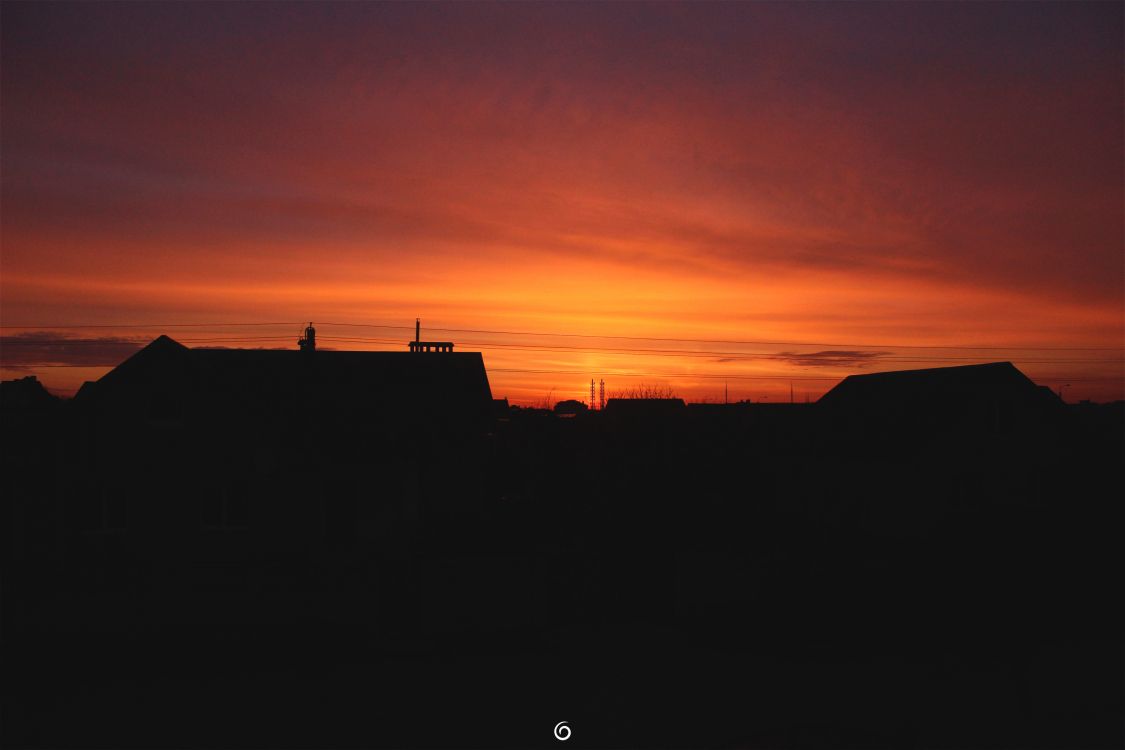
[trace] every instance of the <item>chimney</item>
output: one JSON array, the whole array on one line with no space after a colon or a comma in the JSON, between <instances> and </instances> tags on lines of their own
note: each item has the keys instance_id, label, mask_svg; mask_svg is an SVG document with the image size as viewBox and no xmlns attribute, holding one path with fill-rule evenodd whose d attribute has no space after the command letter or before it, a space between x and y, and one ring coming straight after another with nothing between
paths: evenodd
<instances>
[{"instance_id":1,"label":"chimney","mask_svg":"<svg viewBox=\"0 0 1125 750\"><path fill-rule=\"evenodd\" d=\"M304 336L298 339L298 346L301 351L315 351L315 329L311 321L304 331Z\"/></svg>"},{"instance_id":2,"label":"chimney","mask_svg":"<svg viewBox=\"0 0 1125 750\"><path fill-rule=\"evenodd\" d=\"M416 333L415 342L420 341L420 319L416 317Z\"/></svg>"}]
</instances>

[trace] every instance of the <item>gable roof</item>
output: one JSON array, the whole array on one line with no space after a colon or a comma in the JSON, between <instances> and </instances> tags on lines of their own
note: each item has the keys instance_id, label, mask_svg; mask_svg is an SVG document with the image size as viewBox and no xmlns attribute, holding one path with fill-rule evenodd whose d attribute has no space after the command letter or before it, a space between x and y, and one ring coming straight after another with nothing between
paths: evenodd
<instances>
[{"instance_id":1,"label":"gable roof","mask_svg":"<svg viewBox=\"0 0 1125 750\"><path fill-rule=\"evenodd\" d=\"M861 411L865 412L958 409L986 403L993 404L1001 403L1015 407L1038 408L1056 407L1061 403L1052 392L1037 385L1010 362L995 362L986 364L850 375L821 397L817 406L834 411Z\"/></svg>"},{"instance_id":2,"label":"gable roof","mask_svg":"<svg viewBox=\"0 0 1125 750\"><path fill-rule=\"evenodd\" d=\"M90 396L112 398L116 392L154 388L190 390L201 397L257 411L279 408L295 408L299 402L329 410L441 411L490 409L493 400L480 352L428 353L317 350L310 353L294 350L190 348L162 335L99 380Z\"/></svg>"}]
</instances>

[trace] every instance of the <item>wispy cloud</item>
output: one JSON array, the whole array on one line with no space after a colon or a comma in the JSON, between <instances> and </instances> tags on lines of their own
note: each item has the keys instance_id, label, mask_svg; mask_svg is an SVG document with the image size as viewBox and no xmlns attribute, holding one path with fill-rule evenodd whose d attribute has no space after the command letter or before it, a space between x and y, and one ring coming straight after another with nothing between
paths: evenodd
<instances>
[{"instance_id":1,"label":"wispy cloud","mask_svg":"<svg viewBox=\"0 0 1125 750\"><path fill-rule=\"evenodd\" d=\"M927 4L505 5L410 4L264 5L1 3L4 109L2 318L27 324L302 320L429 321L452 327L635 336L798 342L789 351L754 361L772 373L874 367L891 345L1120 346L1122 193L1121 8L1113 4ZM34 335L9 339L1 359L11 365L118 363L143 341ZM524 351L510 369L610 368L604 354L544 357ZM496 373L496 391L547 392L556 374ZM684 358L644 359L646 370L680 372ZM713 360L715 372L738 372L744 357ZM82 375L60 367L51 378Z\"/></svg>"},{"instance_id":2,"label":"wispy cloud","mask_svg":"<svg viewBox=\"0 0 1125 750\"><path fill-rule=\"evenodd\" d=\"M0 337L0 366L17 371L45 365L96 366L116 366L140 349L148 342L144 340L121 337L76 337L54 332L36 331Z\"/></svg>"},{"instance_id":3,"label":"wispy cloud","mask_svg":"<svg viewBox=\"0 0 1125 750\"><path fill-rule=\"evenodd\" d=\"M795 366L810 367L862 367L887 355L889 352L875 351L845 350L829 350L813 352L780 352L770 358Z\"/></svg>"}]
</instances>

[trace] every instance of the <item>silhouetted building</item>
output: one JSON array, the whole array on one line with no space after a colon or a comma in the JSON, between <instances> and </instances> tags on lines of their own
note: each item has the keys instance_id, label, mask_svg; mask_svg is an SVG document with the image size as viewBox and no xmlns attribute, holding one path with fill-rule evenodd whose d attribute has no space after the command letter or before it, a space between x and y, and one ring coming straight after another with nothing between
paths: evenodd
<instances>
[{"instance_id":1,"label":"silhouetted building","mask_svg":"<svg viewBox=\"0 0 1125 750\"><path fill-rule=\"evenodd\" d=\"M577 400L570 399L557 402L553 409L555 414L571 416L588 411L588 406L584 403Z\"/></svg>"},{"instance_id":2,"label":"silhouetted building","mask_svg":"<svg viewBox=\"0 0 1125 750\"><path fill-rule=\"evenodd\" d=\"M23 378L0 382L0 409L37 409L50 408L57 404L59 399L47 391L34 375L30 375Z\"/></svg>"},{"instance_id":3,"label":"silhouetted building","mask_svg":"<svg viewBox=\"0 0 1125 750\"><path fill-rule=\"evenodd\" d=\"M166 420L182 417L197 409L212 410L221 405L230 414L246 411L287 414L316 413L325 418L361 420L367 417L380 424L394 417L436 418L480 416L490 410L492 397L481 353L471 352L440 358L417 358L407 353L321 350L313 358L299 356L314 349L315 338L307 337L305 350L233 349L188 348L163 335L83 391L83 401L113 399L115 408L129 402L130 408L144 410L151 419Z\"/></svg>"},{"instance_id":4,"label":"silhouetted building","mask_svg":"<svg viewBox=\"0 0 1125 750\"><path fill-rule=\"evenodd\" d=\"M6 394L22 390L43 404L38 383L4 384L0 531L3 535L4 629L19 646L4 666L24 709L5 713L5 726L23 725L8 746L139 745L161 740L170 722L199 729L181 745L230 735L292 744L289 724L276 725L278 696L292 691L304 712L310 680L328 692L310 708L310 742L338 721L352 722L356 744L409 745L435 706L463 705L467 720L493 709L493 695L470 689L481 668L525 680L529 663L580 665L551 675L567 682L558 694L585 695L590 664L626 664L622 701L576 724L593 745L955 746L963 736L1009 746L1069 747L1092 721L1117 732L1119 547L1123 404L1063 406L1008 364L859 376L843 382L819 404L684 405L680 399L613 399L606 414L573 419L492 399L480 354L189 349L163 336L72 399L17 423ZM548 735L531 697L519 708L532 722L496 744L520 748ZM655 706L688 717L638 739ZM1015 428L1057 410L1070 417L1054 432ZM698 741L697 714L718 722L714 741ZM422 745L457 746L461 736L430 735ZM209 705L197 702L223 683L232 686ZM365 704L381 709L374 735ZM449 664L465 677L448 683Z\"/></svg>"},{"instance_id":5,"label":"silhouetted building","mask_svg":"<svg viewBox=\"0 0 1125 750\"><path fill-rule=\"evenodd\" d=\"M839 424L850 422L880 428L953 430L964 429L998 431L1035 425L1059 415L1061 402L1055 394L1031 381L1009 361L986 364L875 373L848 376L817 402L818 409Z\"/></svg>"},{"instance_id":6,"label":"silhouetted building","mask_svg":"<svg viewBox=\"0 0 1125 750\"><path fill-rule=\"evenodd\" d=\"M362 585L363 595L337 594L336 605L387 614L396 596L390 571L419 544L423 517L431 526L480 502L481 453L494 405L481 353L451 353L435 358L407 353L317 350L190 349L163 335L95 382L85 386L73 402L52 488L63 516L56 523L63 579L82 589L150 590L160 603L153 616L174 621L238 619L250 592L278 591L290 609L306 589L322 591ZM327 560L345 560L353 578L342 581ZM399 602L394 611L410 612L413 605Z\"/></svg>"}]
</instances>

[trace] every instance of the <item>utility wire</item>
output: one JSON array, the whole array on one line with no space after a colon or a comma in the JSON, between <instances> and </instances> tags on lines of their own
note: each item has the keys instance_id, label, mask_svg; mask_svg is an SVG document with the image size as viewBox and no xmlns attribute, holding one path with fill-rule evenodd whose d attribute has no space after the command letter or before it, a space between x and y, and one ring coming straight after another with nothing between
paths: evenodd
<instances>
[{"instance_id":1,"label":"utility wire","mask_svg":"<svg viewBox=\"0 0 1125 750\"><path fill-rule=\"evenodd\" d=\"M760 379L827 381L838 381L844 378L837 376L765 375L736 375L705 373L658 373L636 372L617 372L590 370L523 369L519 368L488 368L488 372L504 372L538 374L561 374L585 376L633 377L671 378ZM1118 380L1112 377L1102 378L1051 376L1050 380L1091 381Z\"/></svg>"},{"instance_id":2,"label":"utility wire","mask_svg":"<svg viewBox=\"0 0 1125 750\"><path fill-rule=\"evenodd\" d=\"M577 347L561 345L544 345L540 346L473 341L462 341L460 345L546 352L607 353L624 355L705 357L722 356L745 360L764 359L774 361L783 361L802 358L802 353L785 353L789 356L781 357L781 353L659 349L597 347ZM826 352L827 355L839 354L842 359L877 362L888 361L923 362L954 361L979 361L980 357L964 357L944 356L922 357L909 356L849 357L847 352ZM1099 363L1104 364L1125 363L1125 359L1092 359L1058 358L1034 360L1019 358L1021 362L1042 364L1051 363ZM322 336L319 340L341 343L358 343L401 344L399 340L354 337Z\"/></svg>"},{"instance_id":3,"label":"utility wire","mask_svg":"<svg viewBox=\"0 0 1125 750\"><path fill-rule=\"evenodd\" d=\"M508 330L468 329L430 327L426 330L444 332L524 336L544 336L591 339L604 339L638 341L658 341L682 343L713 343L750 346L755 345L814 346L837 347L971 350L1034 351L1123 351L1125 347L1062 347L1030 346L1026 347L1004 346L930 345L906 344L873 344L767 340L739 340L653 337L564 333L514 331ZM413 326L395 326L368 324L324 322L315 325L378 328L413 331Z\"/></svg>"},{"instance_id":4,"label":"utility wire","mask_svg":"<svg viewBox=\"0 0 1125 750\"><path fill-rule=\"evenodd\" d=\"M1125 347L1092 347L953 345L894 344L769 340L740 340L631 336L521 331L494 329L469 329L429 327L429 331L509 336L578 338L582 339L665 342L697 344L724 344L744 346L807 346L885 349L924 349L980 351L1125 351ZM240 322L157 324L119 324L25 325L0 325L0 329L21 330L119 329L206 328L253 326L257 327L274 326L296 327L306 325L306 321L300 322L252 323ZM316 326L328 326L413 331L413 326L336 322L318 322Z\"/></svg>"}]
</instances>

